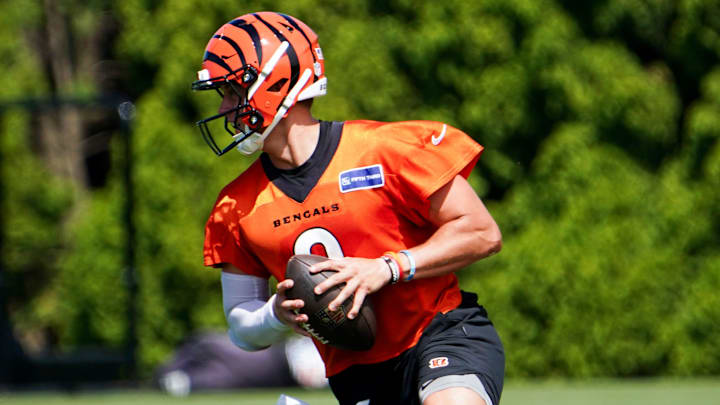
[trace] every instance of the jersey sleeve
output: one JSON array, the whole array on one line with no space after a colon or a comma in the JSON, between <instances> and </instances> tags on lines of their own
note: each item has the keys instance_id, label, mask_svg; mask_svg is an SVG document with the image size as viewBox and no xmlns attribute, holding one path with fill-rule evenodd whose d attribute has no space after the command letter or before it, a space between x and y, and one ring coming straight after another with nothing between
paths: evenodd
<instances>
[{"instance_id":1,"label":"jersey sleeve","mask_svg":"<svg viewBox=\"0 0 720 405\"><path fill-rule=\"evenodd\" d=\"M385 163L391 173L397 178L399 194L397 198L402 199L404 205L425 217L429 212L429 197L457 175L467 178L471 172L484 148L463 132L447 124L436 122L410 122L393 131L390 143L384 153L386 154Z\"/></svg>"},{"instance_id":2,"label":"jersey sleeve","mask_svg":"<svg viewBox=\"0 0 720 405\"><path fill-rule=\"evenodd\" d=\"M231 264L246 274L268 279L270 275L258 258L245 248L246 244L238 226L238 215L234 208L234 200L226 196L219 198L206 224L204 248L204 265L216 267L225 263Z\"/></svg>"}]
</instances>

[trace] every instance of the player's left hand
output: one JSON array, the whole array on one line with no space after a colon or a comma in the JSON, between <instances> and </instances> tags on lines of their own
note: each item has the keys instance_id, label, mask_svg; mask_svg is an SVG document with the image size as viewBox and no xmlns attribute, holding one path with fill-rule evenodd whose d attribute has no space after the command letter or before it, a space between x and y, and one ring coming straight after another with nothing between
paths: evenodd
<instances>
[{"instance_id":1,"label":"player's left hand","mask_svg":"<svg viewBox=\"0 0 720 405\"><path fill-rule=\"evenodd\" d=\"M311 274L326 270L335 270L336 273L316 286L314 292L320 295L335 285L347 283L335 299L328 304L328 309L335 312L345 300L354 295L353 304L347 316L350 319L354 319L358 314L366 296L377 291L390 282L391 274L385 261L381 258L374 259L347 257L346 258L334 259L315 264L310 269Z\"/></svg>"}]
</instances>

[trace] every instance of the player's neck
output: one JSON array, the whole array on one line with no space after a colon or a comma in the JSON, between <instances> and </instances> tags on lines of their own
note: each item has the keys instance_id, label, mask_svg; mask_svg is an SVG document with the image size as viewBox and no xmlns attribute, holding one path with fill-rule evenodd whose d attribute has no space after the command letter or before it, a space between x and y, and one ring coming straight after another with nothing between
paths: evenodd
<instances>
[{"instance_id":1,"label":"player's neck","mask_svg":"<svg viewBox=\"0 0 720 405\"><path fill-rule=\"evenodd\" d=\"M280 169L289 169L297 167L301 165L310 158L318 143L320 126L319 121L313 118L308 109L297 106L301 108L293 108L285 119L281 121L264 142L263 151L268 154L274 166Z\"/></svg>"}]
</instances>

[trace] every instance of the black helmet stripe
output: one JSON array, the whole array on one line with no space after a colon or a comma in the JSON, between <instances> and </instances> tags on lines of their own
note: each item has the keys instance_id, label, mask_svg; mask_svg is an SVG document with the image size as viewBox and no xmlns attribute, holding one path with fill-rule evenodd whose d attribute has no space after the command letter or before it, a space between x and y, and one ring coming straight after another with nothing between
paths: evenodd
<instances>
[{"instance_id":1,"label":"black helmet stripe","mask_svg":"<svg viewBox=\"0 0 720 405\"><path fill-rule=\"evenodd\" d=\"M243 53L241 49L235 41L230 38L226 36L218 35L214 35L213 38L215 38L226 41L227 42L233 47L240 58L241 60L241 65L244 66L246 65L246 61Z\"/></svg>"},{"instance_id":2,"label":"black helmet stripe","mask_svg":"<svg viewBox=\"0 0 720 405\"><path fill-rule=\"evenodd\" d=\"M314 49L312 49L313 45L311 41L304 31L293 17L280 13L275 13L281 16L293 27L301 33L308 43L308 45L314 64L317 60L315 54ZM315 74L313 74L313 82L318 81L318 76Z\"/></svg>"},{"instance_id":3,"label":"black helmet stripe","mask_svg":"<svg viewBox=\"0 0 720 405\"><path fill-rule=\"evenodd\" d=\"M315 63L316 60L316 56L315 58L314 50L312 50L312 43L308 36L306 34L293 18L287 15L280 13L275 13L281 16L286 20L287 20L289 24L301 33L308 43L308 45L311 50L311 54Z\"/></svg>"},{"instance_id":4,"label":"black helmet stripe","mask_svg":"<svg viewBox=\"0 0 720 405\"><path fill-rule=\"evenodd\" d=\"M253 14L257 19L268 27L280 41L286 41L289 45L286 52L288 56L290 62L291 68L291 73L289 89L293 88L297 82L299 77L299 69L300 71L299 60L297 54L292 44L285 37L285 36L274 27L270 24L262 19L258 14Z\"/></svg>"},{"instance_id":5,"label":"black helmet stripe","mask_svg":"<svg viewBox=\"0 0 720 405\"><path fill-rule=\"evenodd\" d=\"M232 73L233 71L231 67L221 58L217 55L211 52L207 51L206 50L203 60L208 60L217 64L222 67L228 71L228 73Z\"/></svg>"},{"instance_id":6,"label":"black helmet stripe","mask_svg":"<svg viewBox=\"0 0 720 405\"><path fill-rule=\"evenodd\" d=\"M253 26L248 24L245 20L241 19L237 19L230 22L230 24L245 31L250 37L252 41L257 54L258 66L262 66L262 46L259 35L257 31Z\"/></svg>"}]
</instances>

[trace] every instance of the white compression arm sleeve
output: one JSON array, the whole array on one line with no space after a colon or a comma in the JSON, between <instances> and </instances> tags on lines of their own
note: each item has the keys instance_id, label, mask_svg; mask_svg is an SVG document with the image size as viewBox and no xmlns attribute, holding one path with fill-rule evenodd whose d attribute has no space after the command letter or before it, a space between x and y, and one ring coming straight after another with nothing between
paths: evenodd
<instances>
[{"instance_id":1,"label":"white compression arm sleeve","mask_svg":"<svg viewBox=\"0 0 720 405\"><path fill-rule=\"evenodd\" d=\"M236 346L248 351L256 351L267 347L273 343L283 340L290 328L282 323L274 314L273 307L275 300L275 295L269 298L268 283L266 279L254 276L222 272L221 278L223 297L223 305L229 328L229 337Z\"/></svg>"}]
</instances>

